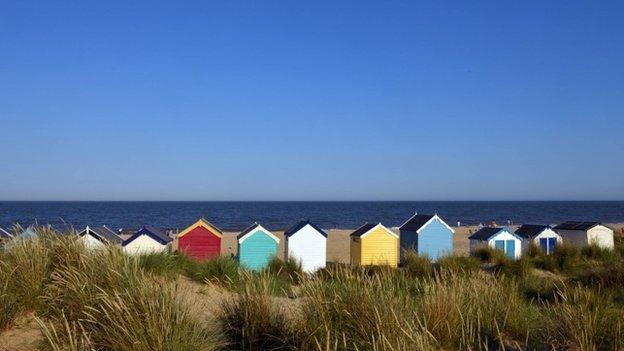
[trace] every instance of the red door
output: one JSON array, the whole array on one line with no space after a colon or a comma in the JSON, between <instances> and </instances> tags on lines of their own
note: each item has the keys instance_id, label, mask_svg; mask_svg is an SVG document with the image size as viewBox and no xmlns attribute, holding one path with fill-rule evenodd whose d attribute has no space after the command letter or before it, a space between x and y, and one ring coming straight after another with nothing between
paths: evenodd
<instances>
[{"instance_id":1,"label":"red door","mask_svg":"<svg viewBox=\"0 0 624 351\"><path fill-rule=\"evenodd\" d=\"M184 253L188 256L197 260L204 260L220 256L221 238L203 227L196 227L179 239L178 244L178 250Z\"/></svg>"}]
</instances>

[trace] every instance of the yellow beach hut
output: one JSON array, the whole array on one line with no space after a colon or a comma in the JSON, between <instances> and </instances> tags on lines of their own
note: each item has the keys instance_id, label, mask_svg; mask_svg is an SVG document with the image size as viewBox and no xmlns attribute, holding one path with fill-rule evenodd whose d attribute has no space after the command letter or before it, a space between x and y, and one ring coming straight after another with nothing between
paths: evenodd
<instances>
[{"instance_id":1,"label":"yellow beach hut","mask_svg":"<svg viewBox=\"0 0 624 351\"><path fill-rule=\"evenodd\" d=\"M399 236L381 224L368 224L368 223L355 230L350 236L351 263L358 265L388 265L396 268L398 262L398 247Z\"/></svg>"}]
</instances>

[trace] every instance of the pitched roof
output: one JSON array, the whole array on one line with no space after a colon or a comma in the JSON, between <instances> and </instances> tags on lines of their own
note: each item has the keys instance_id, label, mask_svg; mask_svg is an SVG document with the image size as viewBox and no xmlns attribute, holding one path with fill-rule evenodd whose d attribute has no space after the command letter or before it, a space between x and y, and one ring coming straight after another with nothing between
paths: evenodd
<instances>
[{"instance_id":1,"label":"pitched roof","mask_svg":"<svg viewBox=\"0 0 624 351\"><path fill-rule=\"evenodd\" d=\"M533 238L540 234L542 232L547 229L551 229L552 228L548 225L523 224L523 225L516 230L514 233L523 238Z\"/></svg>"},{"instance_id":2,"label":"pitched roof","mask_svg":"<svg viewBox=\"0 0 624 351\"><path fill-rule=\"evenodd\" d=\"M0 227L0 238L11 238L14 236L10 232Z\"/></svg>"},{"instance_id":3,"label":"pitched roof","mask_svg":"<svg viewBox=\"0 0 624 351\"><path fill-rule=\"evenodd\" d=\"M122 247L127 245L142 235L146 235L163 245L165 245L173 240L166 233L160 229L153 227L147 226L149 227L143 227L136 232L130 237L122 243Z\"/></svg>"},{"instance_id":4,"label":"pitched roof","mask_svg":"<svg viewBox=\"0 0 624 351\"><path fill-rule=\"evenodd\" d=\"M417 231L434 217L434 215L420 214L415 214L402 225L401 225L399 229L401 230L410 231Z\"/></svg>"},{"instance_id":5,"label":"pitched roof","mask_svg":"<svg viewBox=\"0 0 624 351\"><path fill-rule=\"evenodd\" d=\"M218 228L204 218L201 218L189 226L179 233L177 237L179 238L187 234L196 228L202 226L210 231L217 236L221 237L223 236L223 232Z\"/></svg>"},{"instance_id":6,"label":"pitched roof","mask_svg":"<svg viewBox=\"0 0 624 351\"><path fill-rule=\"evenodd\" d=\"M117 235L114 231L105 226L93 227L88 227L79 234L81 236L85 235L88 231L90 233L98 239L102 241L107 241L114 244L118 244L123 242L123 239Z\"/></svg>"},{"instance_id":7,"label":"pitched roof","mask_svg":"<svg viewBox=\"0 0 624 351\"><path fill-rule=\"evenodd\" d=\"M327 233L312 223L308 220L304 220L306 221L301 221L297 223L284 232L284 236L289 237L291 236L303 228L307 225L309 225L325 237L327 237Z\"/></svg>"},{"instance_id":8,"label":"pitched roof","mask_svg":"<svg viewBox=\"0 0 624 351\"><path fill-rule=\"evenodd\" d=\"M506 229L502 227L484 227L479 230L470 236L469 237L470 240L480 240L482 241L487 240L493 236Z\"/></svg>"},{"instance_id":9,"label":"pitched roof","mask_svg":"<svg viewBox=\"0 0 624 351\"><path fill-rule=\"evenodd\" d=\"M360 237L368 232L378 225L376 224L367 223L356 229L352 234L351 232L350 236L355 237Z\"/></svg>"},{"instance_id":10,"label":"pitched roof","mask_svg":"<svg viewBox=\"0 0 624 351\"><path fill-rule=\"evenodd\" d=\"M260 226L259 225L258 223L255 223L250 226L237 235L237 239L239 239L239 240L244 236L249 233L256 228Z\"/></svg>"},{"instance_id":11,"label":"pitched roof","mask_svg":"<svg viewBox=\"0 0 624 351\"><path fill-rule=\"evenodd\" d=\"M279 238L256 222L254 224L247 228L239 234L237 236L237 240L239 244L246 240L245 236L249 234L253 231L257 229L262 232L266 235L268 236L278 243L280 242L280 238Z\"/></svg>"},{"instance_id":12,"label":"pitched roof","mask_svg":"<svg viewBox=\"0 0 624 351\"><path fill-rule=\"evenodd\" d=\"M584 231L592 228L598 225L600 225L600 222L590 222L572 221L568 221L563 223L562 223L554 227L554 229L567 230L580 230Z\"/></svg>"}]
</instances>

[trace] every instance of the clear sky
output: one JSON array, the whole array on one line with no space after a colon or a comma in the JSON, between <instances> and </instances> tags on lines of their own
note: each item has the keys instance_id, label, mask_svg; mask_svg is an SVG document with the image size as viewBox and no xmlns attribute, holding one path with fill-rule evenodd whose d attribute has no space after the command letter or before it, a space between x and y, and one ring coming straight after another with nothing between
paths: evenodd
<instances>
[{"instance_id":1,"label":"clear sky","mask_svg":"<svg viewBox=\"0 0 624 351\"><path fill-rule=\"evenodd\" d=\"M98 1L50 2L5 0L0 7L0 200L425 200L624 199L624 1L512 1L471 2L263 1Z\"/></svg>"}]
</instances>

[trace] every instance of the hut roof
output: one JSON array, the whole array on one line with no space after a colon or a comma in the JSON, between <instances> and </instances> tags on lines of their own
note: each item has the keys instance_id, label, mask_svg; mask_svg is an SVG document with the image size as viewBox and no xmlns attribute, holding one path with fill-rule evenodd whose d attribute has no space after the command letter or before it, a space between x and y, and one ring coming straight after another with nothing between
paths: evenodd
<instances>
[{"instance_id":1,"label":"hut roof","mask_svg":"<svg viewBox=\"0 0 624 351\"><path fill-rule=\"evenodd\" d=\"M436 214L432 215L426 214L416 214L413 216L400 226L399 230L409 231L413 231L417 232L433 220L437 218L440 222L452 232L454 233L454 230L448 225Z\"/></svg>"},{"instance_id":2,"label":"hut roof","mask_svg":"<svg viewBox=\"0 0 624 351\"><path fill-rule=\"evenodd\" d=\"M356 237L360 237L377 226L377 224L367 223L366 223L360 227L350 234L350 236Z\"/></svg>"},{"instance_id":3,"label":"hut roof","mask_svg":"<svg viewBox=\"0 0 624 351\"><path fill-rule=\"evenodd\" d=\"M484 227L479 230L470 236L469 237L470 240L477 240L484 241L489 239L493 236L497 234L502 231L506 231L507 229L503 227Z\"/></svg>"},{"instance_id":4,"label":"hut roof","mask_svg":"<svg viewBox=\"0 0 624 351\"><path fill-rule=\"evenodd\" d=\"M545 230L547 229L551 229L552 228L548 225L523 224L523 225L516 230L514 233L523 238L531 238L535 237Z\"/></svg>"},{"instance_id":5,"label":"hut roof","mask_svg":"<svg viewBox=\"0 0 624 351\"><path fill-rule=\"evenodd\" d=\"M107 241L111 243L118 244L124 241L113 231L106 226L92 227L87 226L83 231L78 234L81 236L86 235L88 232L94 235L94 236L102 241Z\"/></svg>"},{"instance_id":6,"label":"hut roof","mask_svg":"<svg viewBox=\"0 0 624 351\"><path fill-rule=\"evenodd\" d=\"M183 232L178 233L178 238L180 238L199 226L202 226L210 230L216 235L220 237L224 236L223 235L223 232L218 228L204 218L201 218L192 224L182 231Z\"/></svg>"},{"instance_id":7,"label":"hut roof","mask_svg":"<svg viewBox=\"0 0 624 351\"><path fill-rule=\"evenodd\" d=\"M572 221L569 221L562 223L554 227L554 229L567 230L580 230L585 231L590 229L596 226L601 224L600 222L590 221L591 222Z\"/></svg>"},{"instance_id":8,"label":"hut roof","mask_svg":"<svg viewBox=\"0 0 624 351\"><path fill-rule=\"evenodd\" d=\"M284 232L285 237L289 237L291 236L303 228L307 225L309 225L325 237L327 237L327 233L308 220L303 221L303 220L294 225Z\"/></svg>"},{"instance_id":9,"label":"hut roof","mask_svg":"<svg viewBox=\"0 0 624 351\"><path fill-rule=\"evenodd\" d=\"M136 232L126 240L121 245L126 246L137 238L142 235L146 235L163 245L165 245L173 240L162 230L158 228L147 226L148 227L143 227Z\"/></svg>"},{"instance_id":10,"label":"hut roof","mask_svg":"<svg viewBox=\"0 0 624 351\"><path fill-rule=\"evenodd\" d=\"M279 243L280 239L256 222L249 227L247 228L237 235L237 241L238 239L239 243L243 241L246 236L256 229L258 229L266 234Z\"/></svg>"}]
</instances>

